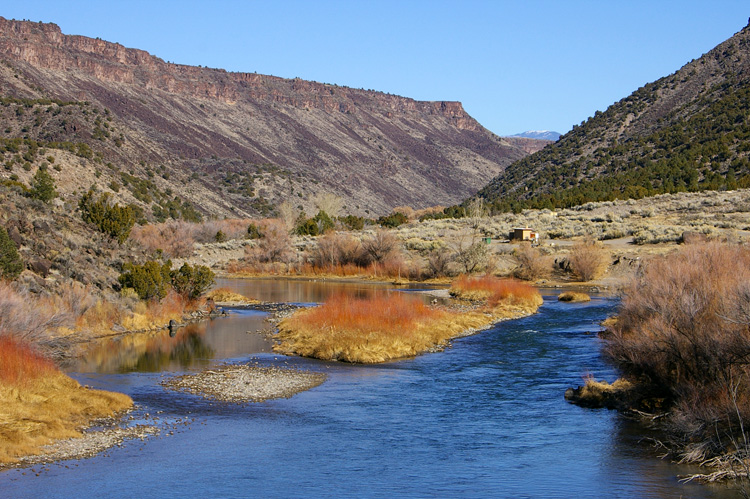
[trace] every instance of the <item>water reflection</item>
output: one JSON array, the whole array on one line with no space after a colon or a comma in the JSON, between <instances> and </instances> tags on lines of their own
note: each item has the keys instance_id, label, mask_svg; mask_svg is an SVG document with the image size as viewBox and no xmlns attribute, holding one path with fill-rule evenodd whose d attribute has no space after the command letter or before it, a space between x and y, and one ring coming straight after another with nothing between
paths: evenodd
<instances>
[{"instance_id":1,"label":"water reflection","mask_svg":"<svg viewBox=\"0 0 750 499\"><path fill-rule=\"evenodd\" d=\"M230 316L188 325L180 328L173 328L152 332L132 334L112 339L105 339L94 344L82 358L69 367L69 371L84 372L115 373L173 371L207 364L213 359L225 359L253 353L267 352L271 350L271 343L264 335L255 332L266 327L265 314L257 312L229 309Z\"/></svg>"},{"instance_id":2,"label":"water reflection","mask_svg":"<svg viewBox=\"0 0 750 499\"><path fill-rule=\"evenodd\" d=\"M390 283L315 281L280 279L219 279L216 287L228 288L233 291L258 300L272 302L311 303L319 303L324 301L333 294L345 293L363 298L394 289L394 285ZM425 289L426 286L419 284L410 284L395 288L404 290Z\"/></svg>"}]
</instances>

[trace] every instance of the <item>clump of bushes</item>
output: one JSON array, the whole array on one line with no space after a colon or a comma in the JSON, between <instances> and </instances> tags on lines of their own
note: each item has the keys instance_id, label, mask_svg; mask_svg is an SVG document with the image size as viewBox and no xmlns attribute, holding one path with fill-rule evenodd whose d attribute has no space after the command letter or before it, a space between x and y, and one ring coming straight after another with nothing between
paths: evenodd
<instances>
[{"instance_id":1,"label":"clump of bushes","mask_svg":"<svg viewBox=\"0 0 750 499\"><path fill-rule=\"evenodd\" d=\"M95 193L92 188L80 198L79 207L84 221L96 225L99 231L110 236L121 244L127 239L135 223L136 219L134 209L130 206L122 206L110 203L110 197L109 193L103 193L96 200Z\"/></svg>"},{"instance_id":2,"label":"clump of bushes","mask_svg":"<svg viewBox=\"0 0 750 499\"><path fill-rule=\"evenodd\" d=\"M686 246L674 254L648 262L641 273L625 290L617 321L611 324L606 345L607 356L624 372L628 379L650 390L652 400L661 401L661 409L669 412L668 426L687 459L698 461L735 449L735 443L746 441L744 430L750 422L750 274L750 249L739 246L713 242Z\"/></svg>"},{"instance_id":3,"label":"clump of bushes","mask_svg":"<svg viewBox=\"0 0 750 499\"><path fill-rule=\"evenodd\" d=\"M256 239L260 239L262 237L262 233L260 231L258 227L255 223L251 223L248 225L247 232L247 238L252 240Z\"/></svg>"},{"instance_id":4,"label":"clump of bushes","mask_svg":"<svg viewBox=\"0 0 750 499\"><path fill-rule=\"evenodd\" d=\"M552 260L551 256L543 254L541 250L524 241L515 249L513 255L517 263L517 267L514 272L515 276L521 279L532 281L549 277L552 270Z\"/></svg>"},{"instance_id":5,"label":"clump of bushes","mask_svg":"<svg viewBox=\"0 0 750 499\"><path fill-rule=\"evenodd\" d=\"M141 300L148 300L153 298L163 299L171 288L184 297L190 299L195 299L211 287L214 283L215 275L208 267L199 265L191 266L186 262L180 269L172 270L171 259L162 264L152 260L140 265L129 263L124 266L124 271L119 278L120 284L125 288L132 288Z\"/></svg>"},{"instance_id":6,"label":"clump of bushes","mask_svg":"<svg viewBox=\"0 0 750 499\"><path fill-rule=\"evenodd\" d=\"M54 180L49 173L46 167L40 166L34 175L31 182L31 188L29 191L29 196L35 199L41 200L42 202L47 203L58 196L56 189Z\"/></svg>"},{"instance_id":7,"label":"clump of bushes","mask_svg":"<svg viewBox=\"0 0 750 499\"><path fill-rule=\"evenodd\" d=\"M568 257L572 274L580 281L589 281L598 278L606 271L609 261L609 253L600 242L593 241L583 241L575 244L572 248Z\"/></svg>"},{"instance_id":8,"label":"clump of bushes","mask_svg":"<svg viewBox=\"0 0 750 499\"><path fill-rule=\"evenodd\" d=\"M399 212L395 212L387 216L381 216L376 222L383 227L390 228L394 228L404 224L409 221L408 217L403 213Z\"/></svg>"},{"instance_id":9,"label":"clump of bushes","mask_svg":"<svg viewBox=\"0 0 750 499\"><path fill-rule=\"evenodd\" d=\"M195 299L208 290L215 283L215 275L208 267L200 265L190 266L186 261L179 270L171 271L170 274L172 287L180 294L190 299Z\"/></svg>"},{"instance_id":10,"label":"clump of bushes","mask_svg":"<svg viewBox=\"0 0 750 499\"><path fill-rule=\"evenodd\" d=\"M303 213L301 214L294 232L298 235L304 235L315 236L326 233L334 228L334 223L330 216L325 211L321 210L312 218L305 218Z\"/></svg>"}]
</instances>

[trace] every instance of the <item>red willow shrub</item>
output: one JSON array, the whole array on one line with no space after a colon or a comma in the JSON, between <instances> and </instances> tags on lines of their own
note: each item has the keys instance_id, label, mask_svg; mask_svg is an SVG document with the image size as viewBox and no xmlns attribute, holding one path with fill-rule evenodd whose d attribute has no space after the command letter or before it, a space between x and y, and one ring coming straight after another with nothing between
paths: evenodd
<instances>
[{"instance_id":1,"label":"red willow shrub","mask_svg":"<svg viewBox=\"0 0 750 499\"><path fill-rule=\"evenodd\" d=\"M29 344L9 336L0 333L0 384L11 386L18 386L54 373L58 371L54 363L33 349Z\"/></svg>"},{"instance_id":2,"label":"red willow shrub","mask_svg":"<svg viewBox=\"0 0 750 499\"><path fill-rule=\"evenodd\" d=\"M389 331L404 334L414 327L415 322L442 315L415 298L407 297L400 293L388 293L365 299L342 293L328 298L321 306L311 309L304 318L304 322L320 327L329 328L333 331L340 330L356 330L363 334L375 331Z\"/></svg>"},{"instance_id":3,"label":"red willow shrub","mask_svg":"<svg viewBox=\"0 0 750 499\"><path fill-rule=\"evenodd\" d=\"M472 300L487 300L488 306L494 306L503 301L509 301L515 303L536 303L541 300L539 293L533 286L513 279L502 279L489 275L478 277L472 277L465 275L461 275L454 282L451 288L451 294L461 298Z\"/></svg>"},{"instance_id":4,"label":"red willow shrub","mask_svg":"<svg viewBox=\"0 0 750 499\"><path fill-rule=\"evenodd\" d=\"M605 352L627 376L666 400L674 430L687 441L703 441L705 451L702 455L716 453L726 448L728 438L739 435L740 424L750 421L750 290L750 250L739 246L715 242L684 247L676 253L650 261L625 290L617 321L611 328Z\"/></svg>"}]
</instances>

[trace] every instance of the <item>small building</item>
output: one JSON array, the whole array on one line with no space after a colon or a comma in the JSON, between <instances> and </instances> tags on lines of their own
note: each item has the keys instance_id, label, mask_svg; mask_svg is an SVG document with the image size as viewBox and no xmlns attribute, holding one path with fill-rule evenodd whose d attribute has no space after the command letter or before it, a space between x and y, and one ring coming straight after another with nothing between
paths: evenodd
<instances>
[{"instance_id":1,"label":"small building","mask_svg":"<svg viewBox=\"0 0 750 499\"><path fill-rule=\"evenodd\" d=\"M538 235L533 229L529 228L514 228L509 235L509 239L512 241L527 241L536 242Z\"/></svg>"}]
</instances>

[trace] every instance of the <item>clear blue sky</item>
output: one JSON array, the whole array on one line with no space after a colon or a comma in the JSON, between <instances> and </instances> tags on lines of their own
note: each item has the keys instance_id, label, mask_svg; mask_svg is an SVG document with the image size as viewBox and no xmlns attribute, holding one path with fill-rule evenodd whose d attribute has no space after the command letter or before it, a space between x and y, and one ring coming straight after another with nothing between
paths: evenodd
<instances>
[{"instance_id":1,"label":"clear blue sky","mask_svg":"<svg viewBox=\"0 0 750 499\"><path fill-rule=\"evenodd\" d=\"M748 23L750 4L746 1L551 0L547 1L464 0L460 1L277 0L149 1L18 0L5 2L0 8L1 17L58 23L64 33L97 37L147 51L170 62L312 80L392 93L422 100L458 100L485 127L502 136L540 128L564 132L650 81L673 72L737 32Z\"/></svg>"}]
</instances>

